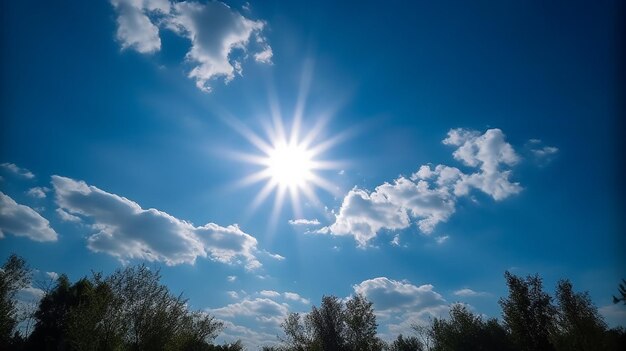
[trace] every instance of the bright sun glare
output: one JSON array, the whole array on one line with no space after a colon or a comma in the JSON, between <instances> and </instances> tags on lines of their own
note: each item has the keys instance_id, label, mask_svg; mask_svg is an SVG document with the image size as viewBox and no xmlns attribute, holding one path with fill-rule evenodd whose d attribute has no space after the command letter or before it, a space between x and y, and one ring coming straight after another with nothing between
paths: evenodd
<instances>
[{"instance_id":1,"label":"bright sun glare","mask_svg":"<svg viewBox=\"0 0 626 351\"><path fill-rule=\"evenodd\" d=\"M291 189L304 186L311 180L312 176L313 165L311 152L302 146L294 144L279 144L270 152L267 158L267 168L273 181L280 186L291 188Z\"/></svg>"},{"instance_id":2,"label":"bright sun glare","mask_svg":"<svg viewBox=\"0 0 626 351\"><path fill-rule=\"evenodd\" d=\"M324 138L322 132L338 106L331 105L326 112L309 116L305 121L304 114L306 97L312 73L311 67L305 67L295 109L288 125L284 124L278 103L274 95L270 94L270 118L260 120L264 133L255 132L239 120L230 117L225 119L229 124L257 149L256 154L233 152L232 155L245 162L259 166L258 170L241 180L238 185L244 186L260 182L265 183L250 205L249 210L253 211L265 201L271 194L275 193L271 223L276 221L286 198L290 199L294 216L302 215L302 206L307 204L324 209L315 192L318 187L336 195L338 188L323 176L324 171L339 170L347 165L343 162L320 159L328 150L346 137L347 133L341 133L330 138Z\"/></svg>"}]
</instances>

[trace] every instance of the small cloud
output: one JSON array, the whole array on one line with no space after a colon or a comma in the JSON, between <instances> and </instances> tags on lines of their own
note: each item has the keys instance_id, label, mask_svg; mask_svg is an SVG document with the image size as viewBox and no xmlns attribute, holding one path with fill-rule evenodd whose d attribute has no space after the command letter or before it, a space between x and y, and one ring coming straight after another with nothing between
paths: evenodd
<instances>
[{"instance_id":1,"label":"small cloud","mask_svg":"<svg viewBox=\"0 0 626 351\"><path fill-rule=\"evenodd\" d=\"M231 275L233 276L228 276L227 279L228 282L233 282L237 280L237 276Z\"/></svg>"},{"instance_id":2,"label":"small cloud","mask_svg":"<svg viewBox=\"0 0 626 351\"><path fill-rule=\"evenodd\" d=\"M529 150L532 157L535 162L540 166L544 166L552 162L555 158L559 151L558 147L543 145L543 142L539 139L529 139L525 146Z\"/></svg>"},{"instance_id":3,"label":"small cloud","mask_svg":"<svg viewBox=\"0 0 626 351\"><path fill-rule=\"evenodd\" d=\"M277 297L281 295L281 294L275 291L271 290L263 290L258 293L262 296L269 297Z\"/></svg>"},{"instance_id":4,"label":"small cloud","mask_svg":"<svg viewBox=\"0 0 626 351\"><path fill-rule=\"evenodd\" d=\"M238 299L239 298L239 294L235 291L227 291L227 293L230 297L234 299Z\"/></svg>"},{"instance_id":5,"label":"small cloud","mask_svg":"<svg viewBox=\"0 0 626 351\"><path fill-rule=\"evenodd\" d=\"M456 296L465 297L473 297L488 296L489 294L485 292L478 292L468 288L464 288L454 292L455 297Z\"/></svg>"},{"instance_id":6,"label":"small cloud","mask_svg":"<svg viewBox=\"0 0 626 351\"><path fill-rule=\"evenodd\" d=\"M442 235L444 236L439 236L435 238L436 243L440 245L446 242L449 238L449 236L447 235Z\"/></svg>"},{"instance_id":7,"label":"small cloud","mask_svg":"<svg viewBox=\"0 0 626 351\"><path fill-rule=\"evenodd\" d=\"M394 246L400 246L400 239L399 234L396 234L393 239L390 243Z\"/></svg>"},{"instance_id":8,"label":"small cloud","mask_svg":"<svg viewBox=\"0 0 626 351\"><path fill-rule=\"evenodd\" d=\"M316 226L320 225L320 224L319 220L315 219L292 219L287 222L290 224L296 226Z\"/></svg>"},{"instance_id":9,"label":"small cloud","mask_svg":"<svg viewBox=\"0 0 626 351\"><path fill-rule=\"evenodd\" d=\"M58 273L54 272L45 272L46 276L52 280L56 281L58 279L59 275Z\"/></svg>"},{"instance_id":10,"label":"small cloud","mask_svg":"<svg viewBox=\"0 0 626 351\"><path fill-rule=\"evenodd\" d=\"M344 175L345 174L345 170L341 169L343 170L341 170L337 173L340 175Z\"/></svg>"},{"instance_id":11,"label":"small cloud","mask_svg":"<svg viewBox=\"0 0 626 351\"><path fill-rule=\"evenodd\" d=\"M285 260L285 257L281 255L278 254L274 254L269 252L265 250L263 250L261 251L270 257L276 260L281 261Z\"/></svg>"},{"instance_id":12,"label":"small cloud","mask_svg":"<svg viewBox=\"0 0 626 351\"><path fill-rule=\"evenodd\" d=\"M46 187L33 187L26 192L27 195L32 197L41 199L46 197L46 193L50 191L50 189Z\"/></svg>"},{"instance_id":13,"label":"small cloud","mask_svg":"<svg viewBox=\"0 0 626 351\"><path fill-rule=\"evenodd\" d=\"M24 178L29 179L33 179L35 176L32 172L27 169L23 168L21 168L15 164L13 163L2 163L0 166L1 167L7 171Z\"/></svg>"},{"instance_id":14,"label":"small cloud","mask_svg":"<svg viewBox=\"0 0 626 351\"><path fill-rule=\"evenodd\" d=\"M304 298L298 294L293 292L286 292L283 294L286 299L290 300L297 301L303 304L310 304L310 300L305 298Z\"/></svg>"}]
</instances>

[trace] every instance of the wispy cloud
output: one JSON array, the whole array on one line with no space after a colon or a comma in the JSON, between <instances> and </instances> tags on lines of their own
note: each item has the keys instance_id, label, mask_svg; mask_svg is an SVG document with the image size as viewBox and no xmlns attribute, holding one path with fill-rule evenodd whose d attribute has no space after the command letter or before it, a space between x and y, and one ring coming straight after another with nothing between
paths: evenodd
<instances>
[{"instance_id":1,"label":"wispy cloud","mask_svg":"<svg viewBox=\"0 0 626 351\"><path fill-rule=\"evenodd\" d=\"M290 224L296 226L316 226L320 225L320 224L319 220L315 219L292 219L287 222Z\"/></svg>"},{"instance_id":2,"label":"wispy cloud","mask_svg":"<svg viewBox=\"0 0 626 351\"><path fill-rule=\"evenodd\" d=\"M15 164L13 163L2 163L0 166L2 168L9 172L21 177L28 179L33 179L35 176L32 172L25 168L21 168Z\"/></svg>"},{"instance_id":3,"label":"wispy cloud","mask_svg":"<svg viewBox=\"0 0 626 351\"><path fill-rule=\"evenodd\" d=\"M485 292L474 291L474 290L468 288L464 288L454 292L455 297L456 296L463 297L480 297L489 296L489 293Z\"/></svg>"}]
</instances>

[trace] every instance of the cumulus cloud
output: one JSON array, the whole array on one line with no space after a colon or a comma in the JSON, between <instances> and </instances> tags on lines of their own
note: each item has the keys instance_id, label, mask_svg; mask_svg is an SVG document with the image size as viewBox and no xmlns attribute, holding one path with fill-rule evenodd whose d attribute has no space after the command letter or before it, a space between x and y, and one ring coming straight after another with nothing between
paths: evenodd
<instances>
[{"instance_id":1,"label":"cumulus cloud","mask_svg":"<svg viewBox=\"0 0 626 351\"><path fill-rule=\"evenodd\" d=\"M5 233L10 233L16 236L23 236L35 241L43 242L50 241L56 241L58 236L56 232L50 226L50 222L30 207L16 203L11 197L0 192L0 239L4 237Z\"/></svg>"},{"instance_id":2,"label":"cumulus cloud","mask_svg":"<svg viewBox=\"0 0 626 351\"><path fill-rule=\"evenodd\" d=\"M264 297L262 298L253 298L255 299L246 298L241 302L230 304L224 307L214 309L207 311L218 317L225 318L246 317L250 317L258 322L272 324L270 325L276 326L280 325L289 312L289 305L279 303L269 298Z\"/></svg>"},{"instance_id":3,"label":"cumulus cloud","mask_svg":"<svg viewBox=\"0 0 626 351\"><path fill-rule=\"evenodd\" d=\"M366 280L353 286L354 292L362 294L372 302L379 321L381 336L386 339L393 339L399 334L411 334L412 324L426 324L431 317L441 317L447 313L449 306L441 294L435 291L433 285L427 284L418 286L406 281L399 281L383 277Z\"/></svg>"},{"instance_id":4,"label":"cumulus cloud","mask_svg":"<svg viewBox=\"0 0 626 351\"><path fill-rule=\"evenodd\" d=\"M520 158L509 143L505 141L505 137L501 129L490 129L481 135L477 132L460 129L453 129L448 133L448 137L442 143L458 147L453 154L454 158L467 166L479 168L479 172L463 176L456 189L457 195L466 195L469 191L469 187L473 187L482 191L497 200L505 199L511 195L519 193L522 189L519 183L509 181L512 171L501 169L505 166L514 166L519 162Z\"/></svg>"},{"instance_id":5,"label":"cumulus cloud","mask_svg":"<svg viewBox=\"0 0 626 351\"><path fill-rule=\"evenodd\" d=\"M161 50L160 28L166 28L190 41L191 46L186 56L187 61L195 65L187 75L195 80L198 88L206 92L211 91L210 81L221 78L227 83L242 73L242 61L248 56L248 52L253 48L252 55L256 62L270 64L273 54L271 47L262 33L266 25L265 21L249 19L222 2L214 1L203 3L192 1L171 2L167 0L110 0L117 13L117 37L123 49L130 48L142 53L152 53Z\"/></svg>"},{"instance_id":6,"label":"cumulus cloud","mask_svg":"<svg viewBox=\"0 0 626 351\"><path fill-rule=\"evenodd\" d=\"M228 276L227 279L228 282L234 282L237 278L237 276Z\"/></svg>"},{"instance_id":7,"label":"cumulus cloud","mask_svg":"<svg viewBox=\"0 0 626 351\"><path fill-rule=\"evenodd\" d=\"M512 174L511 168L520 162L520 158L511 145L507 141L501 129L489 129L482 134L476 131L461 129L451 129L443 141L445 145L456 147L452 157L474 171L468 174L457 168L444 165L431 166L423 165L409 177L401 176L391 182L386 182L378 186L372 191L355 187L345 196L332 224L314 232L318 234L349 235L354 237L359 247L364 247L383 230L391 231L404 229L415 223L423 234L432 234L438 224L445 222L454 214L458 198L469 195L472 189L476 189L488 195L496 201L500 201L520 192L522 188L520 184L511 180ZM443 243L448 236L438 236L437 243Z\"/></svg>"},{"instance_id":8,"label":"cumulus cloud","mask_svg":"<svg viewBox=\"0 0 626 351\"><path fill-rule=\"evenodd\" d=\"M118 15L117 20L117 29L116 36L121 45L122 49L132 49L144 54L159 51L161 48L161 43L158 26L153 22L153 18L165 15L170 12L170 4L168 0L111 0L111 3L115 9Z\"/></svg>"},{"instance_id":9,"label":"cumulus cloud","mask_svg":"<svg viewBox=\"0 0 626 351\"><path fill-rule=\"evenodd\" d=\"M287 222L291 225L298 226L316 226L320 225L320 224L319 220L315 219L292 219Z\"/></svg>"},{"instance_id":10,"label":"cumulus cloud","mask_svg":"<svg viewBox=\"0 0 626 351\"><path fill-rule=\"evenodd\" d=\"M353 286L354 292L362 294L373 302L375 309L381 312L394 311L402 311L408 309L422 309L440 305L446 303L445 299L438 293L434 291L434 286L429 284L418 286L414 285L407 281L398 281L390 279L386 277L379 277L377 278L369 279Z\"/></svg>"},{"instance_id":11,"label":"cumulus cloud","mask_svg":"<svg viewBox=\"0 0 626 351\"><path fill-rule=\"evenodd\" d=\"M31 179L35 177L35 176L32 172L27 169L23 168L21 168L15 164L11 163L2 163L0 166L2 168L9 172L21 177L28 179Z\"/></svg>"},{"instance_id":12,"label":"cumulus cloud","mask_svg":"<svg viewBox=\"0 0 626 351\"><path fill-rule=\"evenodd\" d=\"M46 193L51 189L49 189L45 187L33 187L26 192L27 195L32 197L41 199L46 197Z\"/></svg>"},{"instance_id":13,"label":"cumulus cloud","mask_svg":"<svg viewBox=\"0 0 626 351\"><path fill-rule=\"evenodd\" d=\"M168 265L174 265L184 263L193 264L197 257L209 257L216 261L233 264L244 264L249 269L259 268L261 264L255 255L258 251L256 238L242 231L236 224L223 227L211 222L200 227L156 209L143 209L136 203L126 198L106 192L94 186L87 185L85 182L59 176L52 176L52 182L56 197L56 203L62 210L74 216L81 216L93 220L91 227L96 231L88 239L88 248L93 251L106 253L122 260L135 259L143 259L151 261L161 261Z\"/></svg>"},{"instance_id":14,"label":"cumulus cloud","mask_svg":"<svg viewBox=\"0 0 626 351\"><path fill-rule=\"evenodd\" d=\"M55 272L45 272L45 274L49 279L53 280L57 280L59 278L59 274Z\"/></svg>"}]
</instances>

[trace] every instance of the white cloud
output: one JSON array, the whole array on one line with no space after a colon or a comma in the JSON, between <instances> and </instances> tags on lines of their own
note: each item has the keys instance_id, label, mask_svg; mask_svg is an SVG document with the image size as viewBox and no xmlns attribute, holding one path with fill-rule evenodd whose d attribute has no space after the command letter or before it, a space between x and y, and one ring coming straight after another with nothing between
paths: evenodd
<instances>
[{"instance_id":1,"label":"white cloud","mask_svg":"<svg viewBox=\"0 0 626 351\"><path fill-rule=\"evenodd\" d=\"M435 238L436 242L440 245L446 242L449 238L449 236L447 235L442 235L444 236L439 236Z\"/></svg>"},{"instance_id":2,"label":"white cloud","mask_svg":"<svg viewBox=\"0 0 626 351\"><path fill-rule=\"evenodd\" d=\"M49 221L42 216L30 207L16 203L12 198L0 192L0 239L4 237L5 233L10 233L16 236L25 236L32 240L41 242L48 241L56 241L58 236L56 232L50 226Z\"/></svg>"},{"instance_id":3,"label":"white cloud","mask_svg":"<svg viewBox=\"0 0 626 351\"><path fill-rule=\"evenodd\" d=\"M544 145L542 141L538 139L531 139L526 143L526 147L530 152L530 153L535 162L541 166L544 166L548 164L553 161L559 151L558 147Z\"/></svg>"},{"instance_id":4,"label":"white cloud","mask_svg":"<svg viewBox=\"0 0 626 351\"><path fill-rule=\"evenodd\" d=\"M56 211L61 220L68 222L73 222L77 223L82 221L81 220L80 218L69 213L60 208L57 208Z\"/></svg>"},{"instance_id":5,"label":"white cloud","mask_svg":"<svg viewBox=\"0 0 626 351\"><path fill-rule=\"evenodd\" d=\"M189 1L171 2L167 0L110 0L117 13L117 37L123 49L130 48L145 54L159 51L161 47L160 28L166 28L183 37L189 39L191 46L186 56L187 61L195 65L187 75L196 81L196 86L206 92L211 91L210 81L221 77L227 83L242 73L242 63L253 46L252 54L256 62L271 64L273 52L262 32L266 25L265 21L248 19L227 5L219 1L201 2Z\"/></svg>"},{"instance_id":6,"label":"white cloud","mask_svg":"<svg viewBox=\"0 0 626 351\"><path fill-rule=\"evenodd\" d=\"M276 297L280 296L280 293L277 292L272 290L263 290L258 293L261 295L267 297Z\"/></svg>"},{"instance_id":7,"label":"white cloud","mask_svg":"<svg viewBox=\"0 0 626 351\"><path fill-rule=\"evenodd\" d=\"M434 291L434 286L429 284L418 286L414 285L407 281L398 281L390 279L386 277L379 277L363 281L353 286L354 291L363 295L373 302L375 310L381 312L396 311L403 311L409 309L422 309L441 305L446 303L444 298L438 293Z\"/></svg>"},{"instance_id":8,"label":"white cloud","mask_svg":"<svg viewBox=\"0 0 626 351\"><path fill-rule=\"evenodd\" d=\"M227 293L230 297L234 299L238 299L239 298L239 294L235 291L227 291Z\"/></svg>"},{"instance_id":9,"label":"white cloud","mask_svg":"<svg viewBox=\"0 0 626 351\"><path fill-rule=\"evenodd\" d=\"M335 215L335 222L312 233L320 234L349 235L354 237L359 247L364 247L383 230L391 231L404 229L415 223L422 233L431 234L437 225L447 221L454 213L459 197L467 196L472 188L478 189L498 201L520 192L522 188L519 183L510 181L512 171L508 168L516 165L520 159L510 144L506 142L504 134L498 129L490 129L483 133L462 129L451 129L442 143L458 147L453 153L454 158L469 167L477 169L474 173L464 173L460 169L439 164L433 168L429 165L422 165L409 179L401 175L391 183L386 182L376 187L373 192L355 187L345 196L339 210ZM448 236L441 236L436 239L441 244Z\"/></svg>"},{"instance_id":10,"label":"white cloud","mask_svg":"<svg viewBox=\"0 0 626 351\"><path fill-rule=\"evenodd\" d=\"M383 277L366 280L353 286L354 292L362 294L372 302L378 319L379 331L384 339L393 339L399 334L411 334L411 325L416 324L426 324L431 317L441 317L447 313L449 307L443 296L435 291L433 285L427 284L418 286L406 281L398 281Z\"/></svg>"},{"instance_id":11,"label":"white cloud","mask_svg":"<svg viewBox=\"0 0 626 351\"><path fill-rule=\"evenodd\" d=\"M315 219L292 219L287 222L290 224L296 226L315 226L320 225L320 224L319 220Z\"/></svg>"},{"instance_id":12,"label":"white cloud","mask_svg":"<svg viewBox=\"0 0 626 351\"><path fill-rule=\"evenodd\" d=\"M57 280L59 276L59 274L55 272L45 272L46 276L52 280Z\"/></svg>"},{"instance_id":13,"label":"white cloud","mask_svg":"<svg viewBox=\"0 0 626 351\"><path fill-rule=\"evenodd\" d=\"M296 293L292 292L285 292L283 295L286 299L295 301L299 302L303 304L310 304L310 300L303 297Z\"/></svg>"},{"instance_id":14,"label":"white cloud","mask_svg":"<svg viewBox=\"0 0 626 351\"><path fill-rule=\"evenodd\" d=\"M328 229L333 235L353 235L360 247L365 247L368 241L375 237L378 232L382 229L386 229L393 230L406 228L410 223L408 215L405 210L392 203L382 194L376 191L370 194L365 190L353 188L345 197L335 221Z\"/></svg>"},{"instance_id":15,"label":"white cloud","mask_svg":"<svg viewBox=\"0 0 626 351\"><path fill-rule=\"evenodd\" d=\"M159 29L157 25L153 23L152 17L166 15L170 10L170 3L166 0L110 0L117 13L117 31L116 36L121 45L122 49L126 49L130 48L145 54L155 52L161 50L161 40L159 34Z\"/></svg>"},{"instance_id":16,"label":"white cloud","mask_svg":"<svg viewBox=\"0 0 626 351\"><path fill-rule=\"evenodd\" d=\"M215 309L208 310L208 312L222 318L249 317L260 323L266 323L275 326L280 325L289 312L289 306L286 304L281 304L271 299L263 297L251 299L247 298L240 302L227 305L227 306Z\"/></svg>"},{"instance_id":17,"label":"white cloud","mask_svg":"<svg viewBox=\"0 0 626 351\"><path fill-rule=\"evenodd\" d=\"M197 257L209 257L216 261L233 264L245 264L246 268L253 269L262 266L254 254L258 252L256 239L250 235L245 233L236 225L223 227L211 222L200 227L153 208L145 210L138 204L126 198L106 192L84 182L58 176L51 176L55 192L57 205L68 213L89 218L93 221L92 228L97 231L88 238L88 248L93 251L106 253L122 260L133 259L143 259L151 261L161 261L168 265L186 263L193 264Z\"/></svg>"},{"instance_id":18,"label":"white cloud","mask_svg":"<svg viewBox=\"0 0 626 351\"><path fill-rule=\"evenodd\" d=\"M217 1L203 4L183 1L173 5L173 15L168 20L168 26L179 34L188 38L191 42L191 48L187 55L187 60L199 64L189 72L189 77L195 79L197 87L204 91L211 91L208 83L212 78L223 77L226 83L234 78L235 74L241 74L241 61L232 57L233 51L238 49L245 52L251 38L255 37L257 42L263 47L262 51L254 56L257 61L270 62L272 52L261 33L265 25L264 21L256 21L248 19L225 4Z\"/></svg>"},{"instance_id":19,"label":"white cloud","mask_svg":"<svg viewBox=\"0 0 626 351\"><path fill-rule=\"evenodd\" d=\"M456 296L463 297L475 297L488 296L489 294L485 292L478 292L468 288L464 288L454 292L455 297Z\"/></svg>"},{"instance_id":20,"label":"white cloud","mask_svg":"<svg viewBox=\"0 0 626 351\"><path fill-rule=\"evenodd\" d=\"M228 276L227 279L228 282L234 282L237 278L237 276Z\"/></svg>"},{"instance_id":21,"label":"white cloud","mask_svg":"<svg viewBox=\"0 0 626 351\"><path fill-rule=\"evenodd\" d=\"M233 323L232 321L224 320L220 320L224 325L224 331L217 337L216 342L219 343L233 343L240 339L247 350L254 350L259 348L259 346L273 345L277 344L277 335L281 332L278 327L271 328L271 332L255 330L248 327Z\"/></svg>"},{"instance_id":22,"label":"white cloud","mask_svg":"<svg viewBox=\"0 0 626 351\"><path fill-rule=\"evenodd\" d=\"M26 192L27 195L32 197L41 199L46 197L46 193L51 190L50 189L45 187L33 187Z\"/></svg>"},{"instance_id":23,"label":"white cloud","mask_svg":"<svg viewBox=\"0 0 626 351\"><path fill-rule=\"evenodd\" d=\"M479 132L462 129L454 129L448 132L448 136L442 143L459 147L452 153L455 159L470 167L479 168L479 172L463 176L460 183L455 190L457 195L467 195L470 186L485 192L496 200L502 200L523 190L519 184L509 180L511 174L511 170L502 170L502 166L514 166L519 162L520 158L509 143L505 142L505 136L500 129L490 129L480 136Z\"/></svg>"},{"instance_id":24,"label":"white cloud","mask_svg":"<svg viewBox=\"0 0 626 351\"><path fill-rule=\"evenodd\" d=\"M35 175L27 169L18 167L16 164L10 163L2 163L0 166L1 167L6 170L14 174L27 179L31 179L35 177Z\"/></svg>"}]
</instances>

